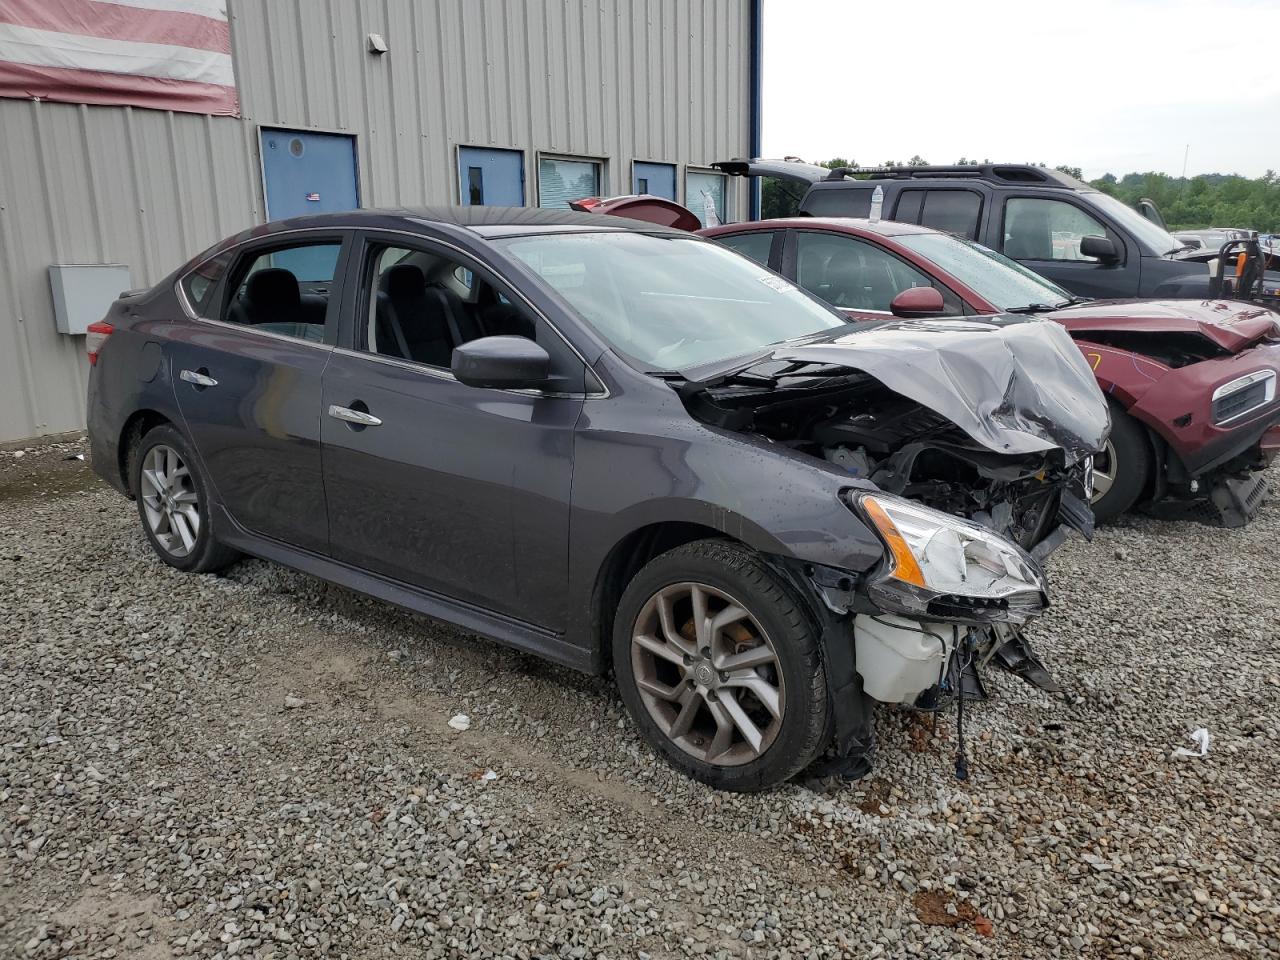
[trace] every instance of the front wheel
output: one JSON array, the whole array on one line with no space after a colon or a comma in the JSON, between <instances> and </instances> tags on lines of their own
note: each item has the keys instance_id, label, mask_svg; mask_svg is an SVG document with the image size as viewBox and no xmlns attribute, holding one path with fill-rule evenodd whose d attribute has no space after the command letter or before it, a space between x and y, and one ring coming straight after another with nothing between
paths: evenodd
<instances>
[{"instance_id":1,"label":"front wheel","mask_svg":"<svg viewBox=\"0 0 1280 960\"><path fill-rule=\"evenodd\" d=\"M813 626L787 585L751 550L729 541L706 540L685 544L655 558L640 571L625 590L616 615L613 642L614 669L620 693L634 721L657 750L676 768L715 788L736 791L760 790L776 785L803 769L821 749L828 713L826 682Z\"/></svg>"},{"instance_id":2,"label":"front wheel","mask_svg":"<svg viewBox=\"0 0 1280 960\"><path fill-rule=\"evenodd\" d=\"M1147 487L1153 460L1149 441L1142 426L1113 404L1111 410L1112 429L1103 451L1095 455L1093 466L1094 488L1091 505L1096 521L1101 523L1113 520L1131 508Z\"/></svg>"},{"instance_id":3,"label":"front wheel","mask_svg":"<svg viewBox=\"0 0 1280 960\"><path fill-rule=\"evenodd\" d=\"M238 553L215 540L210 521L210 488L195 461L185 437L172 426L158 426L142 436L131 459L131 481L144 531L155 552L166 563L183 571L208 572L226 568L238 558Z\"/></svg>"}]
</instances>

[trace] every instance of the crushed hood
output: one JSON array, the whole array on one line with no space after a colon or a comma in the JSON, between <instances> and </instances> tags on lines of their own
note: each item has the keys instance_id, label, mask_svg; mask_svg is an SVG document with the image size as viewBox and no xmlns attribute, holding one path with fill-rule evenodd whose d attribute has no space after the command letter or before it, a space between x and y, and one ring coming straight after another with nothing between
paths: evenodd
<instances>
[{"instance_id":1,"label":"crushed hood","mask_svg":"<svg viewBox=\"0 0 1280 960\"><path fill-rule=\"evenodd\" d=\"M1198 334L1229 353L1237 353L1267 337L1280 337L1280 313L1247 302L1224 300L1102 300L1089 302L1041 315L1061 324L1074 333L1084 334L1093 331L1136 333Z\"/></svg>"},{"instance_id":2,"label":"crushed hood","mask_svg":"<svg viewBox=\"0 0 1280 960\"><path fill-rule=\"evenodd\" d=\"M690 383L709 386L743 374L780 378L807 366L840 367L868 374L889 389L940 414L981 445L1001 455L1018 456L1062 449L1070 463L1101 450L1110 427L1108 407L1087 362L1064 328L1049 319L1000 316L978 320L897 320L838 329L818 338L784 344L745 364L688 372Z\"/></svg>"}]
</instances>

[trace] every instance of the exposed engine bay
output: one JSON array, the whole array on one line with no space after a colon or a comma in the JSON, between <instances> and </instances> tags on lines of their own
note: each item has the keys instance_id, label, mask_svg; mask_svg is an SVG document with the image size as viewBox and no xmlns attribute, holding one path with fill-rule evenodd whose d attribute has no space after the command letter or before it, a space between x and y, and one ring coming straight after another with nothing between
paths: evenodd
<instances>
[{"instance_id":1,"label":"exposed engine bay","mask_svg":"<svg viewBox=\"0 0 1280 960\"><path fill-rule=\"evenodd\" d=\"M998 319L991 321L894 321L860 328L836 339L779 348L768 357L721 375L683 384L680 391L690 413L707 424L762 437L823 459L886 491L974 521L1031 551L1064 524L1091 536L1093 523L1089 508L1091 455L1102 446L1109 424L1106 406L1089 369L1066 333L1056 323Z\"/></svg>"}]
</instances>

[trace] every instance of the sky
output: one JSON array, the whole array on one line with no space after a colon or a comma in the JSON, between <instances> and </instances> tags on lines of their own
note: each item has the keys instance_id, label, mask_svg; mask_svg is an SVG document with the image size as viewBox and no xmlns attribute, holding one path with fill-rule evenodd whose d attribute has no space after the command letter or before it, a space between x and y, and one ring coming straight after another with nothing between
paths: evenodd
<instances>
[{"instance_id":1,"label":"sky","mask_svg":"<svg viewBox=\"0 0 1280 960\"><path fill-rule=\"evenodd\" d=\"M1078 0L1070 4L1026 0L1013 4L901 0L879 4L841 0L764 0L763 154L768 157L795 156L815 162L839 156L869 165L920 155L933 164L954 163L961 158L1081 166L1086 177L1152 171L1194 174L1217 172L1257 177L1280 166L1280 0Z\"/></svg>"}]
</instances>

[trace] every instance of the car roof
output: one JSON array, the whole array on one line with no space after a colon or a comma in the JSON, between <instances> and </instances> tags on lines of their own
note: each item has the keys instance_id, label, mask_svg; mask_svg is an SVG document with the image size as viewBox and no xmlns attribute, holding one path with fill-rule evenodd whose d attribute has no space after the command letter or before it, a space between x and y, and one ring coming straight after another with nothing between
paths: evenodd
<instances>
[{"instance_id":1,"label":"car roof","mask_svg":"<svg viewBox=\"0 0 1280 960\"><path fill-rule=\"evenodd\" d=\"M689 232L622 218L603 218L597 215L566 210L519 207L473 206L435 206L414 208L377 208L318 214L276 221L253 228L245 234L259 235L279 229L339 228L358 229L402 229L415 226L444 226L465 229L485 238L490 238L544 233L592 232L665 234L688 237Z\"/></svg>"},{"instance_id":2,"label":"car roof","mask_svg":"<svg viewBox=\"0 0 1280 960\"><path fill-rule=\"evenodd\" d=\"M942 232L930 227L883 219L827 217L793 217L724 225L699 231L701 235L711 237L747 229L755 230L776 229L825 229L841 232L860 232L889 237Z\"/></svg>"}]
</instances>

